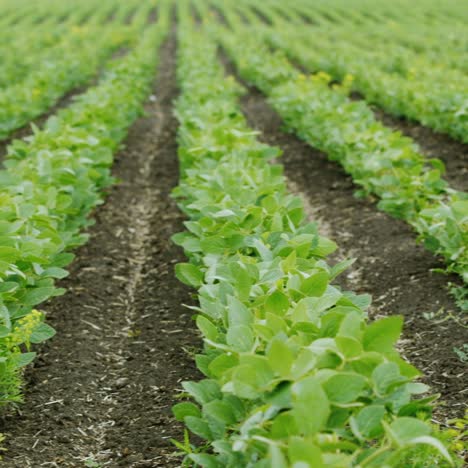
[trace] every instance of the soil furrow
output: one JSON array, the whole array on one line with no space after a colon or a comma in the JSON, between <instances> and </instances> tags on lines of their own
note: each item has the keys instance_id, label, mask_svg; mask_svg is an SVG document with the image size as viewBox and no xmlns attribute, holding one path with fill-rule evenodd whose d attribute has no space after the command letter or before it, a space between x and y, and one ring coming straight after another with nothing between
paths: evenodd
<instances>
[{"instance_id":1,"label":"soil furrow","mask_svg":"<svg viewBox=\"0 0 468 468\"><path fill-rule=\"evenodd\" d=\"M102 466L146 467L179 465L180 461L174 458L170 437L180 439L184 430L170 417L170 409L182 380L199 378L189 350L199 346L199 340L191 319L191 312L181 305L192 301L190 291L176 280L173 271L174 263L183 259L183 253L171 243L170 236L182 229L182 216L169 196L178 179L178 169L175 137L177 124L171 113L172 101L176 94L174 57L175 42L174 35L164 46L154 93L146 107L146 115L132 126L124 148L117 156L113 174L123 182L111 188L107 203L98 210L89 242L78 251L68 279L63 282L69 293L47 304L48 322L57 329L57 336L40 349L37 363L27 371L26 402L17 414L9 414L3 418L0 431L7 435L7 451L2 466L18 468L48 466L74 467L95 462Z\"/></svg>"},{"instance_id":2,"label":"soil furrow","mask_svg":"<svg viewBox=\"0 0 468 468\"><path fill-rule=\"evenodd\" d=\"M281 119L257 89L249 88L249 93L242 98L242 108L251 126L261 132L260 139L269 144L278 146L284 151L282 159L290 189L304 198L309 217L321 224L324 234L335 240L341 248L334 259L356 257L356 262L340 280L342 286L358 293L371 293L374 299L370 314L373 318L390 314L402 314L405 318L405 329L400 343L402 354L425 373L424 381L432 386L433 391L441 393L443 403L435 415L442 420L463 413L464 405L458 394L468 388L466 365L459 360L453 351L453 347L461 347L466 341L466 330L457 322L463 319L447 290L447 277L429 270L444 266L439 260L421 246L416 244L416 237L407 224L378 211L372 200L355 198L354 193L358 189L338 164L329 161L326 155L314 149L294 136L283 131ZM435 313L438 319L446 318L452 313L454 318L443 321L425 319L424 313ZM227 64L228 71L238 78L231 65Z\"/></svg>"}]
</instances>

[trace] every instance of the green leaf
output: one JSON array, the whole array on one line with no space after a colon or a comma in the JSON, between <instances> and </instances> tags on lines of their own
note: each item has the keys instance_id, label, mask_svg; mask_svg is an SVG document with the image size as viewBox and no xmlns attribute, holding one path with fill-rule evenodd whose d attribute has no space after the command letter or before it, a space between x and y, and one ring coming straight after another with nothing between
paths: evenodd
<instances>
[{"instance_id":1,"label":"green leaf","mask_svg":"<svg viewBox=\"0 0 468 468\"><path fill-rule=\"evenodd\" d=\"M58 279L62 279L68 276L69 274L70 273L66 270L58 267L50 267L43 271L41 275L43 277L50 277Z\"/></svg>"},{"instance_id":2,"label":"green leaf","mask_svg":"<svg viewBox=\"0 0 468 468\"><path fill-rule=\"evenodd\" d=\"M318 243L316 247L311 249L311 254L322 258L326 257L335 251L338 247L336 243L330 239L320 236L318 239Z\"/></svg>"},{"instance_id":3,"label":"green leaf","mask_svg":"<svg viewBox=\"0 0 468 468\"><path fill-rule=\"evenodd\" d=\"M201 413L200 409L194 404L190 402L183 402L173 405L172 409L175 418L179 421L183 421L185 417L189 416L200 417Z\"/></svg>"},{"instance_id":4,"label":"green leaf","mask_svg":"<svg viewBox=\"0 0 468 468\"><path fill-rule=\"evenodd\" d=\"M272 467L283 468L287 468L288 466L287 460L279 447L273 443L269 445L269 454L270 466Z\"/></svg>"},{"instance_id":5,"label":"green leaf","mask_svg":"<svg viewBox=\"0 0 468 468\"><path fill-rule=\"evenodd\" d=\"M21 298L22 301L25 306L34 306L43 302L53 296L57 289L53 287L40 287L32 289L26 291Z\"/></svg>"},{"instance_id":6,"label":"green leaf","mask_svg":"<svg viewBox=\"0 0 468 468\"><path fill-rule=\"evenodd\" d=\"M288 297L280 291L276 290L268 297L265 303L265 307L268 312L272 313L277 315L284 316L288 309L290 304Z\"/></svg>"},{"instance_id":7,"label":"green leaf","mask_svg":"<svg viewBox=\"0 0 468 468\"><path fill-rule=\"evenodd\" d=\"M330 275L330 280L334 279L349 268L356 260L357 259L348 259L337 264L332 267Z\"/></svg>"},{"instance_id":8,"label":"green leaf","mask_svg":"<svg viewBox=\"0 0 468 468\"><path fill-rule=\"evenodd\" d=\"M314 297L318 296L322 296L325 292L328 285L329 277L327 272L322 271L312 275L303 281L301 285L300 290L304 295Z\"/></svg>"},{"instance_id":9,"label":"green leaf","mask_svg":"<svg viewBox=\"0 0 468 468\"><path fill-rule=\"evenodd\" d=\"M322 429L325 425L330 413L329 400L324 390L318 380L313 376L304 379L294 384L292 388L292 394L294 402L292 412L295 418L298 427L306 436L313 435Z\"/></svg>"},{"instance_id":10,"label":"green leaf","mask_svg":"<svg viewBox=\"0 0 468 468\"><path fill-rule=\"evenodd\" d=\"M363 341L365 351L391 352L401 333L403 322L403 318L400 316L391 316L372 323L365 329Z\"/></svg>"},{"instance_id":11,"label":"green leaf","mask_svg":"<svg viewBox=\"0 0 468 468\"><path fill-rule=\"evenodd\" d=\"M294 361L294 357L292 352L285 342L278 340L273 340L270 344L267 351L267 357L271 368L282 377L286 377L289 376Z\"/></svg>"},{"instance_id":12,"label":"green leaf","mask_svg":"<svg viewBox=\"0 0 468 468\"><path fill-rule=\"evenodd\" d=\"M226 337L227 344L234 350L238 352L246 352L251 350L253 346L254 342L254 337L251 328L247 326L243 325L237 325L229 327Z\"/></svg>"},{"instance_id":13,"label":"green leaf","mask_svg":"<svg viewBox=\"0 0 468 468\"><path fill-rule=\"evenodd\" d=\"M362 354L363 350L361 343L357 339L341 336L335 337L335 341L340 351L347 359L351 359L356 357Z\"/></svg>"},{"instance_id":14,"label":"green leaf","mask_svg":"<svg viewBox=\"0 0 468 468\"><path fill-rule=\"evenodd\" d=\"M304 466L312 466L315 468L320 468L324 467L322 453L320 449L313 443L313 440L302 439L298 437L290 437L288 445L288 455L291 463L296 463L303 462L307 464Z\"/></svg>"},{"instance_id":15,"label":"green leaf","mask_svg":"<svg viewBox=\"0 0 468 468\"><path fill-rule=\"evenodd\" d=\"M437 439L433 437L427 436L420 436L407 441L408 445L417 445L422 444L429 445L433 447L440 452L441 455L449 462L451 466L455 466L454 465L452 458L446 448L442 443L442 442Z\"/></svg>"},{"instance_id":16,"label":"green leaf","mask_svg":"<svg viewBox=\"0 0 468 468\"><path fill-rule=\"evenodd\" d=\"M351 417L350 424L354 434L361 440L366 439L374 438L378 436L383 432L382 421L386 411L384 406L380 405L371 405L364 408L355 416Z\"/></svg>"},{"instance_id":17,"label":"green leaf","mask_svg":"<svg viewBox=\"0 0 468 468\"><path fill-rule=\"evenodd\" d=\"M331 402L337 404L345 404L353 402L359 397L366 385L366 379L362 376L358 374L348 373L339 373L332 376L323 383L323 387L330 401Z\"/></svg>"},{"instance_id":18,"label":"green leaf","mask_svg":"<svg viewBox=\"0 0 468 468\"><path fill-rule=\"evenodd\" d=\"M33 343L40 343L49 339L55 335L56 331L50 326L44 323L40 323L34 330L32 334L31 333L30 342Z\"/></svg>"},{"instance_id":19,"label":"green leaf","mask_svg":"<svg viewBox=\"0 0 468 468\"><path fill-rule=\"evenodd\" d=\"M27 352L29 353L24 353L14 356L13 359L17 367L23 367L29 364L34 360L36 356L36 352Z\"/></svg>"},{"instance_id":20,"label":"green leaf","mask_svg":"<svg viewBox=\"0 0 468 468\"><path fill-rule=\"evenodd\" d=\"M203 413L205 416L209 416L227 425L235 424L236 418L233 410L229 404L223 401L216 400L203 405Z\"/></svg>"},{"instance_id":21,"label":"green leaf","mask_svg":"<svg viewBox=\"0 0 468 468\"><path fill-rule=\"evenodd\" d=\"M178 263L175 268L176 277L183 283L190 286L196 288L200 287L203 283L204 276L202 272L194 265L190 263Z\"/></svg>"},{"instance_id":22,"label":"green leaf","mask_svg":"<svg viewBox=\"0 0 468 468\"><path fill-rule=\"evenodd\" d=\"M9 293L13 292L18 289L19 285L18 283L14 282L3 282L5 283L0 283L0 293Z\"/></svg>"},{"instance_id":23,"label":"green leaf","mask_svg":"<svg viewBox=\"0 0 468 468\"><path fill-rule=\"evenodd\" d=\"M200 437L207 440L212 440L212 434L208 423L202 419L198 417L192 416L186 416L184 421L189 430Z\"/></svg>"},{"instance_id":24,"label":"green leaf","mask_svg":"<svg viewBox=\"0 0 468 468\"><path fill-rule=\"evenodd\" d=\"M404 446L413 439L419 437L428 436L431 432L431 428L424 422L415 418L405 417L401 417L394 420L389 426L385 424L386 431L389 436L395 443L399 447Z\"/></svg>"},{"instance_id":25,"label":"green leaf","mask_svg":"<svg viewBox=\"0 0 468 468\"><path fill-rule=\"evenodd\" d=\"M189 454L190 461L191 460L199 466L203 468L223 468L223 465L217 461L215 456L214 455L204 454L196 454L193 453Z\"/></svg>"},{"instance_id":26,"label":"green leaf","mask_svg":"<svg viewBox=\"0 0 468 468\"><path fill-rule=\"evenodd\" d=\"M237 366L234 370L232 377L232 383L234 394L240 398L249 399L256 399L259 395L259 391L257 383L257 374L254 368L248 365L244 365L242 366Z\"/></svg>"},{"instance_id":27,"label":"green leaf","mask_svg":"<svg viewBox=\"0 0 468 468\"><path fill-rule=\"evenodd\" d=\"M372 374L372 380L374 381L374 385L376 393L380 396L384 396L387 392L393 390L395 384L407 382L409 380L401 375L399 367L396 363L392 362L386 362L381 364L375 368Z\"/></svg>"},{"instance_id":28,"label":"green leaf","mask_svg":"<svg viewBox=\"0 0 468 468\"><path fill-rule=\"evenodd\" d=\"M241 302L236 298L232 296L228 296L228 313L229 325L243 325L248 326L252 323L254 318L252 312Z\"/></svg>"},{"instance_id":29,"label":"green leaf","mask_svg":"<svg viewBox=\"0 0 468 468\"><path fill-rule=\"evenodd\" d=\"M269 385L274 377L274 373L267 358L263 355L249 354L244 354L240 356L239 361L240 366L249 366L255 373L255 379L252 380L252 384L257 388L264 388Z\"/></svg>"},{"instance_id":30,"label":"green leaf","mask_svg":"<svg viewBox=\"0 0 468 468\"><path fill-rule=\"evenodd\" d=\"M222 397L220 390L219 385L215 380L206 379L199 382L183 382L182 385L186 392L188 392L198 403L202 405L208 402Z\"/></svg>"},{"instance_id":31,"label":"green leaf","mask_svg":"<svg viewBox=\"0 0 468 468\"><path fill-rule=\"evenodd\" d=\"M217 378L220 378L223 374L231 369L238 364L238 359L236 355L232 354L221 354L212 361L209 365L209 370L212 375Z\"/></svg>"},{"instance_id":32,"label":"green leaf","mask_svg":"<svg viewBox=\"0 0 468 468\"><path fill-rule=\"evenodd\" d=\"M196 322L197 326L204 336L208 339L215 342L218 336L218 329L210 320L205 317L201 315L197 315Z\"/></svg>"}]
</instances>

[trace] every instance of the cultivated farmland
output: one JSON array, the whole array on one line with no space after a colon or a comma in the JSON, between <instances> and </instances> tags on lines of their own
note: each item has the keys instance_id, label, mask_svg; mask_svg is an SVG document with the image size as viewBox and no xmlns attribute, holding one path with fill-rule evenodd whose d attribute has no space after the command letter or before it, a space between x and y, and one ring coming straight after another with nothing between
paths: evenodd
<instances>
[{"instance_id":1,"label":"cultivated farmland","mask_svg":"<svg viewBox=\"0 0 468 468\"><path fill-rule=\"evenodd\" d=\"M399 0L389 3L360 0L229 1L215 0L0 0L0 377L0 465L7 467L211 467L291 468L463 467L468 460L468 289L468 9L456 0Z\"/></svg>"}]
</instances>

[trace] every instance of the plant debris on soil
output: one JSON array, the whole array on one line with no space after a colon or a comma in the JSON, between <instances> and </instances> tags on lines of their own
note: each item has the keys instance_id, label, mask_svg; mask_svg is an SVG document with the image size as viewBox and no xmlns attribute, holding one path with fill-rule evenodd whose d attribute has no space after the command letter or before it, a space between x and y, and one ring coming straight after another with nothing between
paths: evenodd
<instances>
[{"instance_id":1,"label":"plant debris on soil","mask_svg":"<svg viewBox=\"0 0 468 468\"><path fill-rule=\"evenodd\" d=\"M20 468L46 466L74 467L93 462L112 467L163 467L180 466L180 460L170 439L183 439L183 427L173 420L171 412L182 380L200 379L191 353L201 345L189 310L182 304L192 304L191 292L174 277L174 264L183 260L183 254L170 240L171 235L183 229L183 218L169 194L178 181L176 133L177 123L172 114L172 102L177 93L175 75L175 39L173 35L164 46L152 97L146 107L146 114L131 127L124 149L117 154L114 174L123 182L111 188L106 204L96 211L96 225L91 230L89 243L78 251L68 279L63 282L69 293L47 304L48 322L57 329L57 335L40 349L35 365L28 369L25 402L16 414L10 413L3 417L0 429L7 437L3 466Z\"/></svg>"},{"instance_id":2,"label":"plant debris on soil","mask_svg":"<svg viewBox=\"0 0 468 468\"><path fill-rule=\"evenodd\" d=\"M405 326L402 338L399 343L400 351L405 358L424 373L422 381L430 385L432 392L441 393L440 403L435 413L436 420L440 422L462 415L466 406L462 397L468 394L468 375L466 365L455 355L454 348L462 348L466 340L466 315L459 310L447 288L447 281L457 282L458 278L430 272L436 268L443 268L442 262L421 246L416 244L416 236L407 224L378 211L373 200L356 198L354 194L358 188L338 164L328 160L325 154L311 147L292 134L286 133L282 120L259 91L241 80L228 60L223 56L223 60L229 73L237 78L249 91L242 99L242 108L251 126L260 132L259 138L267 144L278 146L283 152L282 160L290 190L303 198L311 221L316 221L324 234L338 243L339 250L334 259L356 258L356 262L339 280L340 285L357 293L370 293L374 299L369 313L372 318L400 313L405 319Z\"/></svg>"}]
</instances>

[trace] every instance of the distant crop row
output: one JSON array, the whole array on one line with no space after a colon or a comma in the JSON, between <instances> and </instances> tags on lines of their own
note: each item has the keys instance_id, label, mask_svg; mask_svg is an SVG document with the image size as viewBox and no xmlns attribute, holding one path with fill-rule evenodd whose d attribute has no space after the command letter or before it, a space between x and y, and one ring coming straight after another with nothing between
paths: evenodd
<instances>
[{"instance_id":1,"label":"distant crop row","mask_svg":"<svg viewBox=\"0 0 468 468\"><path fill-rule=\"evenodd\" d=\"M142 111L143 102L147 98L154 75L157 58L156 52L168 29L167 10L157 25L147 28L133 50L110 67L96 86L76 98L75 102L49 119L42 130L37 130L29 140L17 140L9 148L4 170L0 172L0 181L2 201L0 211L1 250L0 275L0 309L2 321L0 329L0 404L20 399L20 368L34 359L35 353L25 351L25 346L49 338L54 331L43 322L43 314L33 308L51 297L62 294L63 290L54 286L55 280L68 275L64 267L74 258L69 250L83 243L87 236L79 232L89 224L88 217L92 209L102 201L102 190L113 181L110 172L114 153L125 136L130 125Z\"/></svg>"},{"instance_id":2,"label":"distant crop row","mask_svg":"<svg viewBox=\"0 0 468 468\"><path fill-rule=\"evenodd\" d=\"M305 76L290 63L281 51L271 53L267 45L249 32L239 19L226 11L233 33L225 28L217 29L216 35L237 66L242 77L262 90L290 128L311 145L327 153L331 159L337 160L364 190L379 197L379 208L410 223L420 235L427 248L445 257L451 271L458 272L467 282L468 278L468 198L466 193L452 190L443 179L444 166L440 160L425 158L411 140L389 129L377 121L365 101L355 102L347 98L347 84L330 86L331 77L323 73ZM277 38L272 42L287 49L300 46L306 55L308 48L303 42L284 38L279 43ZM237 39L242 36L246 38L241 42Z\"/></svg>"},{"instance_id":3,"label":"distant crop row","mask_svg":"<svg viewBox=\"0 0 468 468\"><path fill-rule=\"evenodd\" d=\"M120 49L131 46L147 21L149 12L152 6L151 2L143 4L132 18L132 22L128 26L124 24L129 14L136 9L136 5L130 2L121 7L111 2L115 16L111 24L105 23L111 12L108 2L91 12L82 4L77 12L69 11L71 18L52 27L52 33L48 32L51 27L50 20L29 32L31 25L17 26L15 31L23 40L14 43L2 53L0 77L0 115L0 140L9 137L12 131L24 126L33 119L41 115L58 102L60 98L73 89L84 85L97 75L104 62Z\"/></svg>"}]
</instances>

